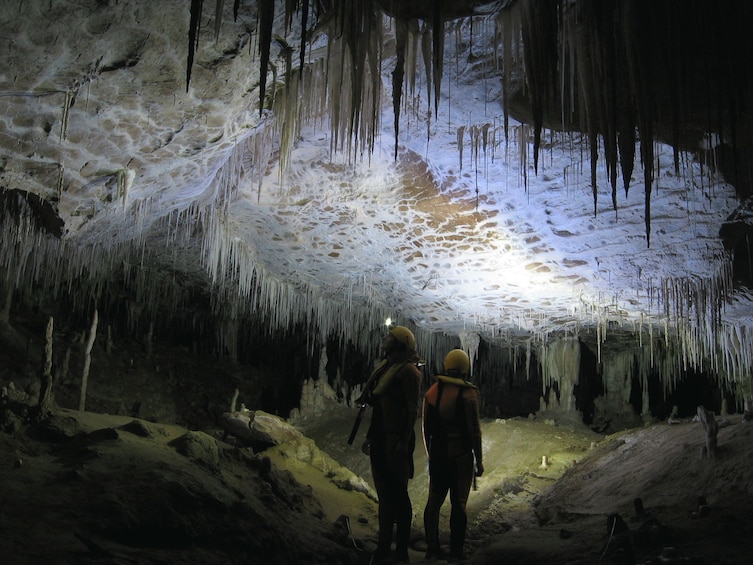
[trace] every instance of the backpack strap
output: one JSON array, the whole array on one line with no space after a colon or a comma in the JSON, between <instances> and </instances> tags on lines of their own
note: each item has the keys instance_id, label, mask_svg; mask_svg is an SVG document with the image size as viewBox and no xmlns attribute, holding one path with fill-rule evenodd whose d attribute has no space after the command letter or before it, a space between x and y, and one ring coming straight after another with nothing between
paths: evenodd
<instances>
[{"instance_id":1,"label":"backpack strap","mask_svg":"<svg viewBox=\"0 0 753 565\"><path fill-rule=\"evenodd\" d=\"M439 415L439 409L440 409L442 394L443 396L444 385L443 381L439 380L437 382L437 389L436 408Z\"/></svg>"}]
</instances>

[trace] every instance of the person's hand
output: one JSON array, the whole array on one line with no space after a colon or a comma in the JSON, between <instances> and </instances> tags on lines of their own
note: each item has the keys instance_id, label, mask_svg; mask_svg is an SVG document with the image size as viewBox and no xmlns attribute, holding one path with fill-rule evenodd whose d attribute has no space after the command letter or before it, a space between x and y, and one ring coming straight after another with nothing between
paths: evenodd
<instances>
[{"instance_id":1,"label":"person's hand","mask_svg":"<svg viewBox=\"0 0 753 565\"><path fill-rule=\"evenodd\" d=\"M366 455L370 455L370 445L371 443L369 439L365 439L363 443L361 449L362 453Z\"/></svg>"},{"instance_id":2,"label":"person's hand","mask_svg":"<svg viewBox=\"0 0 753 565\"><path fill-rule=\"evenodd\" d=\"M365 391L357 398L355 402L356 402L357 406L362 407L360 406L372 405L372 398L370 394L366 391Z\"/></svg>"},{"instance_id":3,"label":"person's hand","mask_svg":"<svg viewBox=\"0 0 753 565\"><path fill-rule=\"evenodd\" d=\"M476 464L476 468L475 475L476 477L480 477L482 476L484 471L484 467L482 463L477 461Z\"/></svg>"}]
</instances>

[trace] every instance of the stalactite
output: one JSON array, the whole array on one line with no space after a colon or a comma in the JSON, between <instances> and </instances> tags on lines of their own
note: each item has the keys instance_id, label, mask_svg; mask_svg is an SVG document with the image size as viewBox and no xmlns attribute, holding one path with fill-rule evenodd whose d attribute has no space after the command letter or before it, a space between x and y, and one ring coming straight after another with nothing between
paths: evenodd
<instances>
[{"instance_id":1,"label":"stalactite","mask_svg":"<svg viewBox=\"0 0 753 565\"><path fill-rule=\"evenodd\" d=\"M432 55L432 47L433 35L432 28L426 25L424 25L421 31L421 50L423 58L424 71L426 80L427 94L427 103L429 107L434 107L434 116L437 116L437 106L432 104L432 72L433 68Z\"/></svg>"},{"instance_id":2,"label":"stalactite","mask_svg":"<svg viewBox=\"0 0 753 565\"><path fill-rule=\"evenodd\" d=\"M581 353L579 340L574 337L563 337L546 344L539 348L539 359L542 377L542 397L546 392L546 390L556 384L560 393L560 405L556 407L550 405L547 409L560 408L568 412L575 410L574 386L578 384Z\"/></svg>"},{"instance_id":3,"label":"stalactite","mask_svg":"<svg viewBox=\"0 0 753 565\"><path fill-rule=\"evenodd\" d=\"M526 378L528 379L530 378L531 358L532 352L531 348L532 344L532 340L528 339L526 342L526 359L525 368Z\"/></svg>"},{"instance_id":4,"label":"stalactite","mask_svg":"<svg viewBox=\"0 0 753 565\"><path fill-rule=\"evenodd\" d=\"M522 124L516 128L519 153L518 152L519 164L519 178L523 178L524 190L528 190L528 156L527 151L528 143L527 143L529 132L528 126Z\"/></svg>"},{"instance_id":5,"label":"stalactite","mask_svg":"<svg viewBox=\"0 0 753 565\"><path fill-rule=\"evenodd\" d=\"M459 170L462 171L463 165L464 136L465 130L465 125L460 125L457 130L457 141L459 156Z\"/></svg>"},{"instance_id":6,"label":"stalactite","mask_svg":"<svg viewBox=\"0 0 753 565\"><path fill-rule=\"evenodd\" d=\"M415 99L417 97L416 88L416 82L420 75L417 71L421 36L417 20L410 20L406 22L407 34L405 56L405 65L404 69L407 76L405 90L408 96Z\"/></svg>"},{"instance_id":7,"label":"stalactite","mask_svg":"<svg viewBox=\"0 0 753 565\"><path fill-rule=\"evenodd\" d=\"M509 116L508 106L509 94L509 86L512 82L513 71L515 59L514 55L519 44L519 30L521 29L520 12L516 4L512 9L500 12L499 16L496 21L496 26L502 32L503 58L503 79L502 83L504 104L503 105L503 127L506 141L508 140Z\"/></svg>"},{"instance_id":8,"label":"stalactite","mask_svg":"<svg viewBox=\"0 0 753 565\"><path fill-rule=\"evenodd\" d=\"M443 2L438 0L433 2L432 25L432 51L434 90L434 107L435 115L438 115L438 107L440 96L444 62L444 27Z\"/></svg>"},{"instance_id":9,"label":"stalactite","mask_svg":"<svg viewBox=\"0 0 753 565\"><path fill-rule=\"evenodd\" d=\"M307 38L307 30L309 15L309 4L308 0L302 0L301 5L301 26L300 49L299 65L302 70L305 65L305 61ZM302 79L304 75L301 73L298 77ZM293 10L289 10L290 13Z\"/></svg>"},{"instance_id":10,"label":"stalactite","mask_svg":"<svg viewBox=\"0 0 753 565\"><path fill-rule=\"evenodd\" d=\"M201 14L203 6L203 0L191 0L190 13L190 19L188 37L188 50L186 72L186 93L189 89L191 76L195 55L195 51L198 43L200 28Z\"/></svg>"},{"instance_id":11,"label":"stalactite","mask_svg":"<svg viewBox=\"0 0 753 565\"><path fill-rule=\"evenodd\" d=\"M558 35L556 27L558 4L554 2L543 2L527 1L522 3L521 10L522 34L525 47L524 54L526 69L526 78L530 88L531 107L533 116L534 146L534 171L538 174L538 157L545 110L552 102L552 97L555 91L556 78L555 71L557 67L557 39Z\"/></svg>"},{"instance_id":12,"label":"stalactite","mask_svg":"<svg viewBox=\"0 0 753 565\"><path fill-rule=\"evenodd\" d=\"M392 74L392 92L394 123L395 140L394 149L394 157L397 161L398 151L399 127L400 113L400 103L401 99L404 75L405 55L407 47L408 33L407 23L399 20L395 23L396 29L396 57L397 61Z\"/></svg>"},{"instance_id":13,"label":"stalactite","mask_svg":"<svg viewBox=\"0 0 753 565\"><path fill-rule=\"evenodd\" d=\"M482 147L484 155L484 169L485 175L487 172L487 148L490 143L493 143L493 131L491 140L489 132L491 127L491 124L487 122L481 126L481 133Z\"/></svg>"},{"instance_id":14,"label":"stalactite","mask_svg":"<svg viewBox=\"0 0 753 565\"><path fill-rule=\"evenodd\" d=\"M259 18L259 37L260 59L260 70L259 113L262 114L266 95L266 85L270 56L270 49L273 33L273 29L275 5L275 0L258 0Z\"/></svg>"},{"instance_id":15,"label":"stalactite","mask_svg":"<svg viewBox=\"0 0 753 565\"><path fill-rule=\"evenodd\" d=\"M473 374L473 368L474 362L478 357L478 352L481 341L480 335L475 332L461 332L459 336L461 344L461 348L468 354L470 361L470 374Z\"/></svg>"},{"instance_id":16,"label":"stalactite","mask_svg":"<svg viewBox=\"0 0 753 565\"><path fill-rule=\"evenodd\" d=\"M222 19L224 7L224 0L216 0L215 5L215 23L214 32L215 42L218 41L220 33Z\"/></svg>"}]
</instances>

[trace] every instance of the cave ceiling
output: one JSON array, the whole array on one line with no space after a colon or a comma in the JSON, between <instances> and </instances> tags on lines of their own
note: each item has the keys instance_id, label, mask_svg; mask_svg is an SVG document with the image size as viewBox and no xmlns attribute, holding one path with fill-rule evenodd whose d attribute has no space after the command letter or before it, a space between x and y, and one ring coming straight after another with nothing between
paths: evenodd
<instances>
[{"instance_id":1,"label":"cave ceiling","mask_svg":"<svg viewBox=\"0 0 753 565\"><path fill-rule=\"evenodd\" d=\"M437 335L515 343L543 343L557 335L576 335L595 343L638 343L660 336L682 336L705 356L721 344L736 342L752 316L748 292L735 286L734 250L747 240L750 167L751 9L748 2L711 2L447 1L443 3L377 0L314 2L302 19L305 2L25 1L1 5L3 59L0 63L0 178L2 285L23 299L40 292L82 291L79 307L125 299L141 305L130 316L186 315L196 294L203 293L227 335L248 316L278 327L300 324L357 341L387 317L415 328L423 343Z\"/></svg>"}]
</instances>

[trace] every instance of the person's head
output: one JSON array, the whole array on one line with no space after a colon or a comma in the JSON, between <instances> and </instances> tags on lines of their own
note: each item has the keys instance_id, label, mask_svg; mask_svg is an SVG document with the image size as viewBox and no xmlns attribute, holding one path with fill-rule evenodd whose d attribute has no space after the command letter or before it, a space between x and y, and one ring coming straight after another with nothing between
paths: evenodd
<instances>
[{"instance_id":1,"label":"person's head","mask_svg":"<svg viewBox=\"0 0 753 565\"><path fill-rule=\"evenodd\" d=\"M385 352L388 353L395 351L403 350L407 352L415 350L416 343L413 333L407 328L403 326L396 326L389 329L382 341L382 347Z\"/></svg>"},{"instance_id":2,"label":"person's head","mask_svg":"<svg viewBox=\"0 0 753 565\"><path fill-rule=\"evenodd\" d=\"M447 376L466 379L470 370L470 360L468 355L461 349L452 349L446 356L444 360L444 371Z\"/></svg>"}]
</instances>

